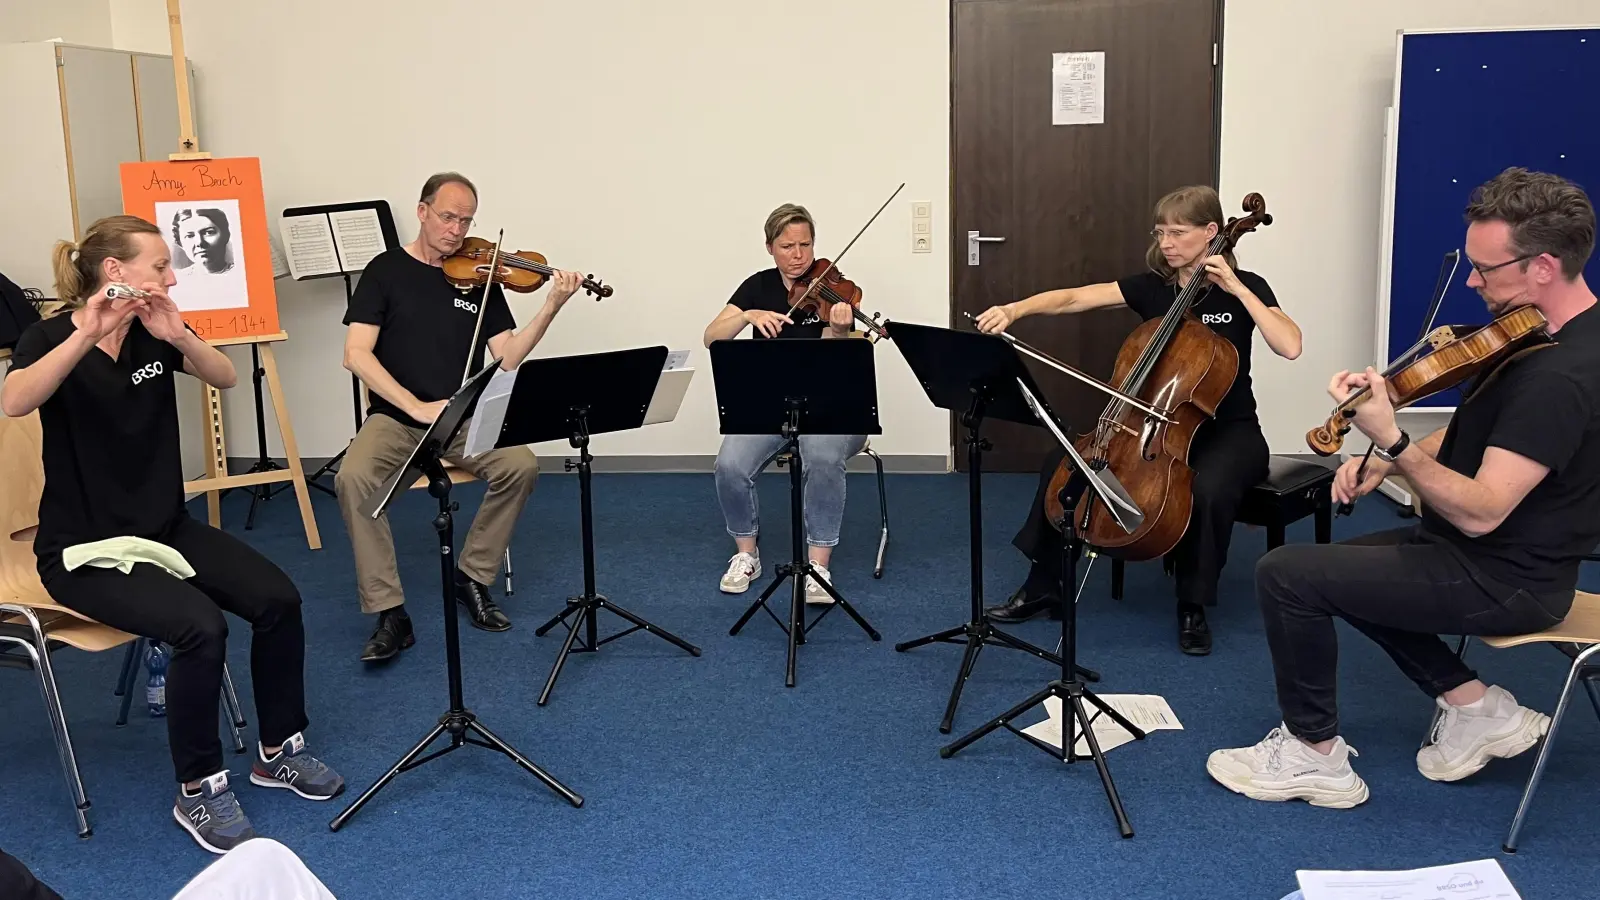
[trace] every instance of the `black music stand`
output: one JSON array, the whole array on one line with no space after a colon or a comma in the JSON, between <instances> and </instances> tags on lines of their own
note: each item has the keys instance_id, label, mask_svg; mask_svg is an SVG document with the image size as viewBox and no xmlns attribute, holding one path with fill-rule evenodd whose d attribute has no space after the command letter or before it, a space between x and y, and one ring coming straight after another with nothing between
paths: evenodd
<instances>
[{"instance_id":1,"label":"black music stand","mask_svg":"<svg viewBox=\"0 0 1600 900\"><path fill-rule=\"evenodd\" d=\"M881 636L828 581L816 575L805 548L801 435L874 435L883 433L877 417L875 374L872 343L858 338L822 339L722 340L711 343L710 350L722 434L782 435L788 441L780 452L789 452L792 563L775 567L775 578L729 631L736 636L758 609L765 611L787 634L786 686L795 686L797 646L805 642L805 635L838 605L875 642ZM812 578L835 601L806 625L804 591L806 577ZM765 605L785 579L794 577L787 625Z\"/></svg>"},{"instance_id":2,"label":"black music stand","mask_svg":"<svg viewBox=\"0 0 1600 900\"><path fill-rule=\"evenodd\" d=\"M464 704L454 583L453 512L457 507L450 499L451 481L442 468L441 459L500 363L495 359L477 372L457 391L401 467L379 489L363 501L359 514L376 519L420 476L425 474L429 482L428 492L438 500L439 513L433 520L439 543L450 706L433 729L374 784L329 823L334 832L398 774L470 744L502 752L575 807L581 807L584 800L494 734ZM420 756L440 735L448 731L451 744L425 756Z\"/></svg>"},{"instance_id":3,"label":"black music stand","mask_svg":"<svg viewBox=\"0 0 1600 900\"><path fill-rule=\"evenodd\" d=\"M1143 517L1107 469L1094 469L1083 460L1043 402L1037 388L1019 377L1015 385L1021 397L1073 460L1090 493L1081 518L1070 514L1061 526L1063 559L1060 589L1064 607L1061 619L1060 677L984 725L939 750L941 758L947 758L998 728L1005 728L1066 764L1082 759L1075 750L1078 730L1082 731L1123 839L1134 834L1092 726L1094 719L1104 714L1138 740L1143 740L1147 734L1086 688L1076 665L1077 604L1083 585L1076 585L1076 562L1088 547L1080 536L1093 502L1116 503L1126 512L1112 512L1113 518L1121 520L1129 513ZM1052 696L1062 702L1062 746L1058 749L1014 727L1010 721ZM896 342L902 341L906 326L895 325ZM1092 717L1086 710L1085 700L1098 710Z\"/></svg>"},{"instance_id":4,"label":"black music stand","mask_svg":"<svg viewBox=\"0 0 1600 900\"><path fill-rule=\"evenodd\" d=\"M495 447L500 448L566 438L580 453L579 462L565 461L565 469L579 472L584 580L583 595L568 598L564 609L534 632L542 637L560 622L570 629L537 703L545 706L570 652L596 652L600 646L642 629L698 657L700 649L597 594L595 586L590 437L595 434L632 430L642 426L669 350L665 345L587 355L527 360L519 368ZM632 627L602 639L597 636L598 611L606 609L631 623Z\"/></svg>"},{"instance_id":5,"label":"black music stand","mask_svg":"<svg viewBox=\"0 0 1600 900\"><path fill-rule=\"evenodd\" d=\"M967 646L938 731L949 734L961 694L984 646L991 642L1007 648L1021 650L1059 666L1062 658L996 628L984 613L983 586L981 482L982 452L993 447L979 432L985 416L1028 425L1040 424L1018 387L1018 378L1041 397L1032 377L1012 347L999 337L930 326L893 322L894 345L902 352L933 405L959 414L968 434L966 439L969 474L969 524L971 571L969 620L959 626L895 645L902 652L933 643L959 643ZM1090 681L1099 681L1099 674L1079 668Z\"/></svg>"}]
</instances>

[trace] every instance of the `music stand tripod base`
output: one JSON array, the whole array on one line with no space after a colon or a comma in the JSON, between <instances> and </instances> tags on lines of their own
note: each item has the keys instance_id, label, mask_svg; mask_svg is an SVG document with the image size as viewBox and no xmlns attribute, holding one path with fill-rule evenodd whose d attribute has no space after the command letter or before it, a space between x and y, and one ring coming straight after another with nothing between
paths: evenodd
<instances>
[{"instance_id":1,"label":"music stand tripod base","mask_svg":"<svg viewBox=\"0 0 1600 900\"><path fill-rule=\"evenodd\" d=\"M442 449L449 446L465 418L468 411L498 365L497 360L476 374L457 392L405 462L376 494L364 501L360 514L376 518L423 473L429 478L429 493L438 500L439 511L433 521L439 542L449 697L450 705L433 729L367 790L330 822L330 830L337 831L400 773L411 770L469 744L503 753L574 807L582 807L583 799L488 729L473 711L465 707L460 663L459 628L454 592L453 512L456 507L450 498L451 482L441 464ZM441 735L449 734L449 744L432 753L423 754Z\"/></svg>"},{"instance_id":2,"label":"music stand tripod base","mask_svg":"<svg viewBox=\"0 0 1600 900\"><path fill-rule=\"evenodd\" d=\"M665 345L562 357L531 359L520 364L494 447L507 448L565 438L579 453L579 462L565 461L565 469L579 474L584 593L568 598L562 610L534 631L541 638L560 623L570 629L537 701L539 706L546 705L571 653L597 651L600 646L641 630L667 641L695 657L702 655L699 648L607 599L596 591L590 442L592 435L641 428L669 352ZM631 627L603 639L598 637L598 613L605 609L630 623Z\"/></svg>"}]
</instances>

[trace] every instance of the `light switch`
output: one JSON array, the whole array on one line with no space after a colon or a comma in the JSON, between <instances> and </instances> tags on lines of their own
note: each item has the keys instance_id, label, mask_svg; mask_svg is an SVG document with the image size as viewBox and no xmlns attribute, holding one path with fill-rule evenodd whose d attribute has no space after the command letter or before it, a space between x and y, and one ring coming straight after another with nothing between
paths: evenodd
<instances>
[{"instance_id":1,"label":"light switch","mask_svg":"<svg viewBox=\"0 0 1600 900\"><path fill-rule=\"evenodd\" d=\"M931 234L931 221L922 219L913 221L913 234Z\"/></svg>"},{"instance_id":2,"label":"light switch","mask_svg":"<svg viewBox=\"0 0 1600 900\"><path fill-rule=\"evenodd\" d=\"M915 219L926 219L931 218L931 202L925 201L912 202L912 217Z\"/></svg>"}]
</instances>

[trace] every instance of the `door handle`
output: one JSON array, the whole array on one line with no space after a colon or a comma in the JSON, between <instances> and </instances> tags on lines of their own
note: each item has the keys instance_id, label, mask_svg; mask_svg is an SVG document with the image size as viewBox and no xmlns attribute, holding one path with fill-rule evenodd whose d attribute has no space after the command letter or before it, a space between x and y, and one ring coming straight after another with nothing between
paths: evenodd
<instances>
[{"instance_id":1,"label":"door handle","mask_svg":"<svg viewBox=\"0 0 1600 900\"><path fill-rule=\"evenodd\" d=\"M968 230L967 235L967 265L972 266L980 265L980 253L979 246L980 242L1004 242L1007 238L1000 236L985 236L975 230Z\"/></svg>"}]
</instances>

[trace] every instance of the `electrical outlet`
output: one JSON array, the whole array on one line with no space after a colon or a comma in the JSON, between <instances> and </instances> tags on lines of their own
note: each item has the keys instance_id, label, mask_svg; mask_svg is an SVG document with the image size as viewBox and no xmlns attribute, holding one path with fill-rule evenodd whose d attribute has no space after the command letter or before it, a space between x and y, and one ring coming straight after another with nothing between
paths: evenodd
<instances>
[{"instance_id":1,"label":"electrical outlet","mask_svg":"<svg viewBox=\"0 0 1600 900\"><path fill-rule=\"evenodd\" d=\"M931 237L927 235L913 235L913 253L932 253Z\"/></svg>"}]
</instances>

